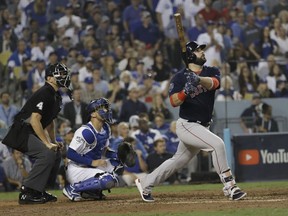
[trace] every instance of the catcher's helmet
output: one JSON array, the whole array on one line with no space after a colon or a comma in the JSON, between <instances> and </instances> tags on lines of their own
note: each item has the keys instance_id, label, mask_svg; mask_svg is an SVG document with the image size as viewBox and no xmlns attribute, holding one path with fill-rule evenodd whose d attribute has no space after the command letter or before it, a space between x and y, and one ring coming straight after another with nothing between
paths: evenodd
<instances>
[{"instance_id":1,"label":"catcher's helmet","mask_svg":"<svg viewBox=\"0 0 288 216\"><path fill-rule=\"evenodd\" d=\"M70 83L71 82L70 75L70 71L67 66L62 63L58 63L54 64L50 64L46 67L45 74L45 76L46 80L48 76L53 76L56 80L58 86L60 87L64 87L68 89L69 89Z\"/></svg>"},{"instance_id":2,"label":"catcher's helmet","mask_svg":"<svg viewBox=\"0 0 288 216\"><path fill-rule=\"evenodd\" d=\"M96 111L101 117L105 121L110 124L112 124L113 123L112 112L111 106L109 101L105 98L102 97L91 101L88 105L86 109L89 115L94 112Z\"/></svg>"},{"instance_id":3,"label":"catcher's helmet","mask_svg":"<svg viewBox=\"0 0 288 216\"><path fill-rule=\"evenodd\" d=\"M186 60L184 59L185 62L190 63L194 63L196 59L196 55L193 53L198 49L199 49L203 50L206 46L206 44L202 44L200 45L196 42L195 41L191 41L191 42L186 43Z\"/></svg>"}]
</instances>

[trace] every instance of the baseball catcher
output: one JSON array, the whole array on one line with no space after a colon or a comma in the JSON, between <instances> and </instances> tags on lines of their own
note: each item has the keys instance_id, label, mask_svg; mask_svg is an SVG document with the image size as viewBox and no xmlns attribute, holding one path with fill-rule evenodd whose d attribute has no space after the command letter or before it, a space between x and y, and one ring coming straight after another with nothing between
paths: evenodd
<instances>
[{"instance_id":1,"label":"baseball catcher","mask_svg":"<svg viewBox=\"0 0 288 216\"><path fill-rule=\"evenodd\" d=\"M135 163L135 153L130 144L126 142L121 142L116 152L108 148L111 132L109 124L113 123L111 107L109 101L105 98L100 98L90 102L87 107L87 111L90 116L90 121L85 125L83 125L76 131L67 151L68 163L66 172L67 180L71 183L63 189L63 194L72 201L79 201L85 199L92 199L96 200L105 199L105 195L101 192L104 190L110 191L110 189L117 186L119 181L119 175L121 175L124 169L124 166L133 166Z\"/></svg>"}]
</instances>

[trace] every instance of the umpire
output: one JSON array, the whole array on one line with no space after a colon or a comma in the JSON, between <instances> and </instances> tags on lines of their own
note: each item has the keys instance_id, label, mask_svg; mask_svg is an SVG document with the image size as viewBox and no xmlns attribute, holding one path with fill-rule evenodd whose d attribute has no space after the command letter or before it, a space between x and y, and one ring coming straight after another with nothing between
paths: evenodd
<instances>
[{"instance_id":1,"label":"umpire","mask_svg":"<svg viewBox=\"0 0 288 216\"><path fill-rule=\"evenodd\" d=\"M55 182L57 173L61 159L60 149L63 147L61 143L57 143L55 137L55 130L54 121L61 109L62 99L58 90L62 87L69 89L70 81L70 76L68 68L63 63L57 63L52 65L48 65L45 71L45 77L46 81L44 86L34 93L15 117L14 122L5 138L2 142L11 148L19 150L29 156L34 162L32 169L27 177L24 181L19 194L19 204L37 204L57 201L57 197L45 191L48 181Z\"/></svg>"}]
</instances>

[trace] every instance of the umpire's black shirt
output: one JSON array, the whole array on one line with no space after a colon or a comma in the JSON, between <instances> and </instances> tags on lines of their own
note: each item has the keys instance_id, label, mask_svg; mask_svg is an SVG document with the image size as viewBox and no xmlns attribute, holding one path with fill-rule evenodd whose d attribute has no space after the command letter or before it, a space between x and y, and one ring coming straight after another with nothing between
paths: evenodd
<instances>
[{"instance_id":1,"label":"umpire's black shirt","mask_svg":"<svg viewBox=\"0 0 288 216\"><path fill-rule=\"evenodd\" d=\"M25 123L29 123L29 119L32 113L38 113L42 116L41 120L41 124L44 129L56 118L61 109L62 99L60 93L53 88L49 83L45 83L45 85L35 92L28 100L19 113L14 117L14 123L11 127L6 137L4 138L3 143L11 147L19 150L23 152L27 151L27 144L29 133L34 133L34 132L31 126Z\"/></svg>"},{"instance_id":2,"label":"umpire's black shirt","mask_svg":"<svg viewBox=\"0 0 288 216\"><path fill-rule=\"evenodd\" d=\"M31 96L21 110L15 117L15 120L24 120L29 119L32 113L38 113L42 116L41 123L44 130L57 116L61 109L62 99L61 101L61 96L59 92L54 90L54 89L50 84L46 83L44 83L46 84L42 87Z\"/></svg>"}]
</instances>

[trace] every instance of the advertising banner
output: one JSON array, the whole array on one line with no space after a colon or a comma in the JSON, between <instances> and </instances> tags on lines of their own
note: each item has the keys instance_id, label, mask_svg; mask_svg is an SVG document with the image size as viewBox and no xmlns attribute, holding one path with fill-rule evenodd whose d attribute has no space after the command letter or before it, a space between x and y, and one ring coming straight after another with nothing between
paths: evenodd
<instances>
[{"instance_id":1,"label":"advertising banner","mask_svg":"<svg viewBox=\"0 0 288 216\"><path fill-rule=\"evenodd\" d=\"M233 148L235 164L235 176L238 181L247 181L270 180L288 180L288 133L256 133L258 134L240 135L235 135L232 140L233 144Z\"/></svg>"}]
</instances>

